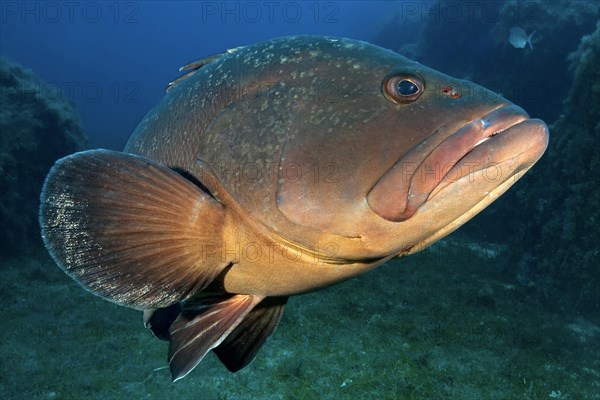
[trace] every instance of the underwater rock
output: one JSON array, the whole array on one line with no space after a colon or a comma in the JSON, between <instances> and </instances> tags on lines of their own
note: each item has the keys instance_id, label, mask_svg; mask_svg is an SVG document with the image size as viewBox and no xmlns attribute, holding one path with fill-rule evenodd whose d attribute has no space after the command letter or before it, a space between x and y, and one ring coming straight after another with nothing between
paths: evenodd
<instances>
[{"instance_id":1,"label":"underwater rock","mask_svg":"<svg viewBox=\"0 0 600 400\"><path fill-rule=\"evenodd\" d=\"M550 128L551 137L547 153L534 168L534 173L525 177L498 201L494 203L456 233L474 239L508 244L507 271L519 285L529 288L538 299L549 306L597 313L600 306L600 274L597 267L600 263L600 207L600 69L598 19L600 4L594 1L538 0L526 1L509 0L478 3L438 2L422 2L416 18L425 23L417 43L406 43L402 34L406 21L412 21L405 8L403 17L392 18L382 32L397 32L395 45L391 45L387 34L385 44L396 51L411 48L414 58L445 73L463 77L495 90L524 108L530 115L555 122ZM520 26L528 32L537 31L533 40L534 49L515 49L508 41L508 32L512 26Z\"/></svg>"},{"instance_id":2,"label":"underwater rock","mask_svg":"<svg viewBox=\"0 0 600 400\"><path fill-rule=\"evenodd\" d=\"M595 32L582 38L578 49L568 57L573 78L570 93L564 104L565 111L550 127L551 137L547 153L539 163L529 180L527 191L517 198L517 208L522 216L523 226L512 240L515 261L519 261L519 255L531 251L536 257L529 263L528 278L540 298L546 303L573 310L597 313L600 306L600 275L597 270L600 263L600 230L598 226L600 219L600 82L600 22L597 22Z\"/></svg>"},{"instance_id":3,"label":"underwater rock","mask_svg":"<svg viewBox=\"0 0 600 400\"><path fill-rule=\"evenodd\" d=\"M440 0L433 2L420 2L400 5L397 12L374 38L374 43L390 48L449 75L464 78L491 89L524 108L532 116L546 120L555 120L562 110L562 101L567 96L571 82L566 55L576 50L582 36L593 31L600 9L597 1L543 0L518 1L450 2ZM509 30L517 25L528 33L536 31L533 41L533 49L516 49L509 42ZM414 26L417 21L422 24L421 31Z\"/></svg>"},{"instance_id":4,"label":"underwater rock","mask_svg":"<svg viewBox=\"0 0 600 400\"><path fill-rule=\"evenodd\" d=\"M482 84L488 84L509 99L524 107L533 116L552 121L563 111L563 101L569 93L570 86L573 81L572 76L569 72L569 62L566 56L577 49L582 36L593 32L600 10L599 2L589 0L580 1L560 0L553 1L539 0L529 1L509 0L500 8L499 19L490 32L493 42L494 53L486 61L486 69L479 69L480 73L475 76L482 79ZM517 49L510 45L508 38L510 30L514 25L518 25L529 33L536 31L532 41L533 49Z\"/></svg>"},{"instance_id":5,"label":"underwater rock","mask_svg":"<svg viewBox=\"0 0 600 400\"><path fill-rule=\"evenodd\" d=\"M87 142L80 120L72 104L62 97L59 90L44 82L31 71L0 57L0 227L0 255L15 254L41 244L38 221L39 196L45 176L56 159L84 148Z\"/></svg>"}]
</instances>

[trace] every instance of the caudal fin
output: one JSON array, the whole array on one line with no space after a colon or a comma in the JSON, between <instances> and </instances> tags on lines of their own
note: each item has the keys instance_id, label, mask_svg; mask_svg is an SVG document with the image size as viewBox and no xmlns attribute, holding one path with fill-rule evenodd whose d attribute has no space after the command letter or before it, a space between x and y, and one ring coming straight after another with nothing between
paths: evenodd
<instances>
[{"instance_id":1,"label":"caudal fin","mask_svg":"<svg viewBox=\"0 0 600 400\"><path fill-rule=\"evenodd\" d=\"M537 32L535 31L534 31L528 36L527 41L528 45L529 43L530 49L533 49L532 40L533 35Z\"/></svg>"},{"instance_id":2,"label":"caudal fin","mask_svg":"<svg viewBox=\"0 0 600 400\"><path fill-rule=\"evenodd\" d=\"M44 243L57 264L69 275L92 293L118 304L139 309L160 308L188 298L206 287L229 263L208 249L219 248L225 211L221 204L201 189L167 167L142 157L108 150L93 150L74 154L57 161L47 176L41 195L40 222Z\"/></svg>"}]
</instances>

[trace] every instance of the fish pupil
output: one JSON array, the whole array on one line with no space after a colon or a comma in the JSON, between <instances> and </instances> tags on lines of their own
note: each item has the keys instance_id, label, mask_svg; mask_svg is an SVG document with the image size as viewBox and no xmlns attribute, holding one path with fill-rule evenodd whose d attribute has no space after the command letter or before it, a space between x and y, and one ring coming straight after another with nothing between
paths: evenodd
<instances>
[{"instance_id":1,"label":"fish pupil","mask_svg":"<svg viewBox=\"0 0 600 400\"><path fill-rule=\"evenodd\" d=\"M405 79L399 82L397 86L397 90L400 95L404 96L408 96L413 95L419 91L418 86L413 82L409 80Z\"/></svg>"}]
</instances>

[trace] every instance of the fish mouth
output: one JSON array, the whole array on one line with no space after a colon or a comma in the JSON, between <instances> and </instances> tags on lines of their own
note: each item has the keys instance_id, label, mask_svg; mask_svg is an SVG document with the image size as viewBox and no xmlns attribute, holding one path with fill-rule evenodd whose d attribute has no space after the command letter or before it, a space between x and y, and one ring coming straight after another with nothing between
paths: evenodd
<instances>
[{"instance_id":1,"label":"fish mouth","mask_svg":"<svg viewBox=\"0 0 600 400\"><path fill-rule=\"evenodd\" d=\"M468 176L472 177L477 173L489 172L509 160L515 160L509 169L505 166L506 171L495 171L493 175L486 177L492 186L498 186L519 172L530 167L541 157L547 145L548 137L548 129L543 121L531 118L522 108L512 104L499 106L486 114L470 121L437 143L427 143L429 139L409 151L380 179L367 195L367 200L371 209L387 221L400 222L411 218L425 202L432 198L449 185Z\"/></svg>"}]
</instances>

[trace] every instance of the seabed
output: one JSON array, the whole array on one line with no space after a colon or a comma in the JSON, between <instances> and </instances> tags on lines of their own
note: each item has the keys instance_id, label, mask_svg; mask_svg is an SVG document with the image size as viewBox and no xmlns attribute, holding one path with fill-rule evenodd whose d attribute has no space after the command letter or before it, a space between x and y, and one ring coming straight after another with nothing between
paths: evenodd
<instances>
[{"instance_id":1,"label":"seabed","mask_svg":"<svg viewBox=\"0 0 600 400\"><path fill-rule=\"evenodd\" d=\"M166 361L167 343L156 340L143 326L140 312L120 307L90 295L59 270L41 249L38 255L9 260L0 270L4 299L8 301L0 311L2 324L0 396L5 399L197 399L478 399L600 399L600 323L577 315L550 311L532 297L533 287L512 282L501 249L450 239L441 241L417 255L394 260L368 274L322 291L291 298L279 327L251 365L236 374L229 373L211 352L185 379L172 384Z\"/></svg>"}]
</instances>

